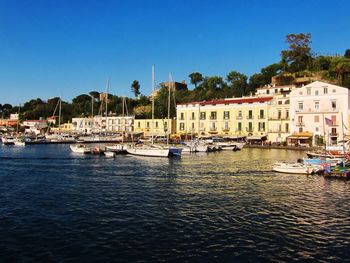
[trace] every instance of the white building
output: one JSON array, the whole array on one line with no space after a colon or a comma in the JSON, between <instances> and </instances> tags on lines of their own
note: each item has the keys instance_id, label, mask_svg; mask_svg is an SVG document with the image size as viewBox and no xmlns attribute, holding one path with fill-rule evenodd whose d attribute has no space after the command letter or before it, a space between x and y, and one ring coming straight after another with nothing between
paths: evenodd
<instances>
[{"instance_id":1,"label":"white building","mask_svg":"<svg viewBox=\"0 0 350 263\"><path fill-rule=\"evenodd\" d=\"M23 121L23 126L25 126L26 127L25 132L28 133L33 133L37 135L44 129L46 129L48 126L48 124L46 120L25 120L27 121Z\"/></svg>"},{"instance_id":2,"label":"white building","mask_svg":"<svg viewBox=\"0 0 350 263\"><path fill-rule=\"evenodd\" d=\"M102 116L95 116L92 118L72 118L73 130L79 133L90 134L94 132L102 132L123 133L131 133L133 130L134 116L110 116L106 117Z\"/></svg>"},{"instance_id":3,"label":"white building","mask_svg":"<svg viewBox=\"0 0 350 263\"><path fill-rule=\"evenodd\" d=\"M338 86L318 81L317 81L303 87L291 91L290 96L290 103L291 133L296 136L299 133L309 133L312 137L314 144L321 140L325 140L328 145L336 144L336 143L344 138L346 133L344 125L348 126L350 93L348 89Z\"/></svg>"}]
</instances>

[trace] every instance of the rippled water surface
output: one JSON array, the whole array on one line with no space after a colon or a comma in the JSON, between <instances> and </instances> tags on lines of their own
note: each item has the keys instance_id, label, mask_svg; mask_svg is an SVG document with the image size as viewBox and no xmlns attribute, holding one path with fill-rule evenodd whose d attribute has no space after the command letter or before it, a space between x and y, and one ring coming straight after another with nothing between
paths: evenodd
<instances>
[{"instance_id":1,"label":"rippled water surface","mask_svg":"<svg viewBox=\"0 0 350 263\"><path fill-rule=\"evenodd\" d=\"M68 145L33 145L18 149L13 146L0 146L0 262L107 262L164 261L181 262L192 261L239 262L307 260L325 262L350 260L350 181L325 179L321 176L278 174L271 171L274 160L295 160L303 156L303 152L280 150L244 149L240 152L222 152L184 156L178 159L158 159L129 156L117 156L114 160L96 156L84 156L72 154Z\"/></svg>"}]
</instances>

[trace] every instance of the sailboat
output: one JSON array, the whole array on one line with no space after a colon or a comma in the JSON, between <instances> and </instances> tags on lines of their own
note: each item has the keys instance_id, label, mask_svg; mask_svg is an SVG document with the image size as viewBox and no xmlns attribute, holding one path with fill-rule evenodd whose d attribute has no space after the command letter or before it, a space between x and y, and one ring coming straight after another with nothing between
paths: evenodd
<instances>
[{"instance_id":1,"label":"sailboat","mask_svg":"<svg viewBox=\"0 0 350 263\"><path fill-rule=\"evenodd\" d=\"M130 146L126 149L129 154L134 155L152 157L170 157L170 149L159 146L153 144L154 140L154 134L153 136L154 126L154 65L152 65L152 126L152 141L151 145L136 145L134 144Z\"/></svg>"}]
</instances>

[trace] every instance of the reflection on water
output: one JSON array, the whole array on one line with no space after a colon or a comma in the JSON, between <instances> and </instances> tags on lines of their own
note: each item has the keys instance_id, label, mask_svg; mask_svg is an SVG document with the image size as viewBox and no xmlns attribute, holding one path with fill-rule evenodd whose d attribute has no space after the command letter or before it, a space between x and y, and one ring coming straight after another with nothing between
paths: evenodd
<instances>
[{"instance_id":1,"label":"reflection on water","mask_svg":"<svg viewBox=\"0 0 350 263\"><path fill-rule=\"evenodd\" d=\"M342 180L327 180L320 176L277 174L270 170L275 160L295 160L303 156L302 152L282 150L244 149L240 152L224 152L190 155L172 159L158 159L129 156L118 156L114 159L106 159L102 157L73 155L66 145L34 145L22 149L0 146L0 163L2 168L0 174L0 223L2 236L0 246L1 255L4 261L102 261L211 261L277 261L306 260L328 262L349 259L350 225L350 195L349 182Z\"/></svg>"}]
</instances>

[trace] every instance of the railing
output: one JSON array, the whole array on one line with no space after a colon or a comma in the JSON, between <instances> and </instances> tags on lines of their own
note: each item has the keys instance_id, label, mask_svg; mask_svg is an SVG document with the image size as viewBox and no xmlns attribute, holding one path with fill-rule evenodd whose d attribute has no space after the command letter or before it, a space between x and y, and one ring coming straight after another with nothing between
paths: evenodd
<instances>
[{"instance_id":1,"label":"railing","mask_svg":"<svg viewBox=\"0 0 350 263\"><path fill-rule=\"evenodd\" d=\"M305 126L305 123L301 122L300 122L296 123L297 128L298 127L302 127Z\"/></svg>"},{"instance_id":2,"label":"railing","mask_svg":"<svg viewBox=\"0 0 350 263\"><path fill-rule=\"evenodd\" d=\"M227 132L230 131L230 128L223 128L222 130L223 132Z\"/></svg>"}]
</instances>

